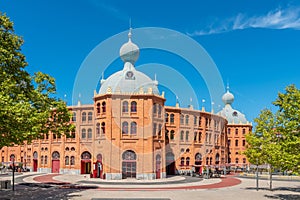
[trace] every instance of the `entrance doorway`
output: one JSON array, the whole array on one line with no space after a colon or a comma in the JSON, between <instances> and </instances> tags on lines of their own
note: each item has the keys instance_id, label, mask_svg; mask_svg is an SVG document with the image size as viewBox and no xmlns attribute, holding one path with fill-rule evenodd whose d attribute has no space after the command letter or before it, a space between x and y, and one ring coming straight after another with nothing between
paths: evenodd
<instances>
[{"instance_id":1,"label":"entrance doorway","mask_svg":"<svg viewBox=\"0 0 300 200\"><path fill-rule=\"evenodd\" d=\"M161 177L161 157L162 156L158 155L156 157L156 179L160 179Z\"/></svg>"},{"instance_id":2,"label":"entrance doorway","mask_svg":"<svg viewBox=\"0 0 300 200\"><path fill-rule=\"evenodd\" d=\"M91 172L91 161L89 160L81 160L81 174L90 174Z\"/></svg>"},{"instance_id":3,"label":"entrance doorway","mask_svg":"<svg viewBox=\"0 0 300 200\"><path fill-rule=\"evenodd\" d=\"M90 174L91 172L91 154L87 151L86 151L82 153L81 158L81 174Z\"/></svg>"},{"instance_id":4,"label":"entrance doorway","mask_svg":"<svg viewBox=\"0 0 300 200\"><path fill-rule=\"evenodd\" d=\"M33 172L37 172L38 164L38 153L35 151L33 154Z\"/></svg>"},{"instance_id":5,"label":"entrance doorway","mask_svg":"<svg viewBox=\"0 0 300 200\"><path fill-rule=\"evenodd\" d=\"M175 175L175 165L174 154L170 152L168 154L167 152L166 159L166 167L167 175Z\"/></svg>"},{"instance_id":6,"label":"entrance doorway","mask_svg":"<svg viewBox=\"0 0 300 200\"><path fill-rule=\"evenodd\" d=\"M136 155L134 151L128 150L124 152L122 156L123 161L122 164L122 177L123 179L128 178L136 178Z\"/></svg>"},{"instance_id":7,"label":"entrance doorway","mask_svg":"<svg viewBox=\"0 0 300 200\"><path fill-rule=\"evenodd\" d=\"M37 159L33 159L33 172L37 172L38 162L38 160Z\"/></svg>"},{"instance_id":8,"label":"entrance doorway","mask_svg":"<svg viewBox=\"0 0 300 200\"><path fill-rule=\"evenodd\" d=\"M60 169L60 154L56 151L52 153L52 173L59 173Z\"/></svg>"}]
</instances>

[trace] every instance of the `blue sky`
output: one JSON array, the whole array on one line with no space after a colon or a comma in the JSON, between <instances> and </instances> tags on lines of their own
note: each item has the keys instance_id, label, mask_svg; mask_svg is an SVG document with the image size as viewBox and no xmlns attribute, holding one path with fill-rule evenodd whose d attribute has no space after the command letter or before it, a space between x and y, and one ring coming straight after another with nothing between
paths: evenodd
<instances>
[{"instance_id":1,"label":"blue sky","mask_svg":"<svg viewBox=\"0 0 300 200\"><path fill-rule=\"evenodd\" d=\"M29 65L27 70L31 72L40 71L47 73L56 78L58 98L59 97L71 103L73 85L77 72L87 55L101 42L114 35L128 30L129 24L129 18L131 18L133 28L154 27L168 28L183 33L198 42L207 52L215 63L223 79L225 86L227 81L230 83L230 88L235 97L233 107L245 113L250 122L258 115L261 109L271 107L271 102L275 100L278 92L283 90L288 84L295 84L300 88L300 1L259 0L237 0L219 1L215 0L205 1L194 0L178 1L161 1L156 0L148 1L140 1L134 0L128 1L100 0L70 1L47 0L43 1L33 0L22 1L12 0L1 0L0 11L6 13L15 24L15 31L24 38L25 42L22 51L26 56ZM206 86L201 77L195 76L186 62L171 54L145 50L141 52L140 58L136 65L143 65L149 62L159 63L179 69L195 90L199 102L206 98L205 107L210 111L210 101ZM174 105L177 94L168 91L168 86L163 86L159 88L166 91L167 105ZM104 73L108 75L123 68L121 60L117 60ZM92 103L93 90L99 88L96 84L94 88L85 88L90 91L90 97L81 97L84 103ZM180 96L183 108L190 103L190 95ZM119 51L119 49L107 49L107 51ZM157 77L159 82L166 77ZM220 105L214 105L216 111ZM153 73L148 75L154 79Z\"/></svg>"}]
</instances>

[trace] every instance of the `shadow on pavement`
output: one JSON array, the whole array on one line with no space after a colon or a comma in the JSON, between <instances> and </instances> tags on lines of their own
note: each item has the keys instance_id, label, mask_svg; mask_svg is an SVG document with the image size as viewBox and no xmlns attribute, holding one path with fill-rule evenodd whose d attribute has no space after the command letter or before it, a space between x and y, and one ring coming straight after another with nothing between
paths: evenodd
<instances>
[{"instance_id":1,"label":"shadow on pavement","mask_svg":"<svg viewBox=\"0 0 300 200\"><path fill-rule=\"evenodd\" d=\"M73 197L81 197L77 193L84 190L98 188L94 186L83 186L68 184L61 184L49 183L51 184L43 183L21 183L16 185L15 186L15 191L9 190L0 190L0 199L3 200L39 200L58 199L63 200L70 199Z\"/></svg>"},{"instance_id":2,"label":"shadow on pavement","mask_svg":"<svg viewBox=\"0 0 300 200\"><path fill-rule=\"evenodd\" d=\"M265 195L266 198L272 199L289 200L299 200L300 198L300 194L276 194L272 195ZM273 191L284 191L295 192L300 193L300 188L296 187L276 187L278 188L273 188L272 192ZM256 190L256 187L248 187L247 190ZM269 188L259 188L259 190L269 190Z\"/></svg>"},{"instance_id":3,"label":"shadow on pavement","mask_svg":"<svg viewBox=\"0 0 300 200\"><path fill-rule=\"evenodd\" d=\"M265 195L266 198L273 199L288 200L298 200L300 199L300 195L290 194L277 194L275 195Z\"/></svg>"},{"instance_id":4,"label":"shadow on pavement","mask_svg":"<svg viewBox=\"0 0 300 200\"><path fill-rule=\"evenodd\" d=\"M300 188L298 187L275 187L277 188L273 188L272 191L287 191L296 192L300 193ZM251 190L256 190L256 187L248 187L244 189ZM269 188L257 188L260 190L269 190Z\"/></svg>"}]
</instances>

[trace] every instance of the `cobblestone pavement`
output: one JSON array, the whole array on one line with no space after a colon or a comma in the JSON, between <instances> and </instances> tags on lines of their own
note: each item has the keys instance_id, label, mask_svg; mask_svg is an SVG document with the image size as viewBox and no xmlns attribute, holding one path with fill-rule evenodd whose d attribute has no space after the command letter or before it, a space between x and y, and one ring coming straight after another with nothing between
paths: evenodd
<instances>
[{"instance_id":1,"label":"cobblestone pavement","mask_svg":"<svg viewBox=\"0 0 300 200\"><path fill-rule=\"evenodd\" d=\"M282 199L286 200L291 199L300 199L300 182L294 181L273 181L274 191L267 190L268 180L260 180L260 186L263 186L256 191L254 179L247 179L230 176L220 179L203 179L192 177L185 177L177 176L163 180L149 181L144 184L139 184L141 180L102 181L104 180L92 179L82 175L39 174L33 173L30 174L24 174L16 177L16 191L6 190L0 190L0 199L34 199L70 199L79 200L84 199L103 200L130 199L137 200L141 199L170 200L195 199L224 200L228 199L232 200L237 199L247 200L258 199ZM0 176L0 180L10 178Z\"/></svg>"}]
</instances>

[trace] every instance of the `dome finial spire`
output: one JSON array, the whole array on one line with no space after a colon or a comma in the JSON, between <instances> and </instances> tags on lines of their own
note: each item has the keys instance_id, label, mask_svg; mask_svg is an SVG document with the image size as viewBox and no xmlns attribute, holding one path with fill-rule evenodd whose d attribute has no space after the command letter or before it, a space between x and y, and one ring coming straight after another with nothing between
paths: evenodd
<instances>
[{"instance_id":1,"label":"dome finial spire","mask_svg":"<svg viewBox=\"0 0 300 200\"><path fill-rule=\"evenodd\" d=\"M227 79L227 86L226 89L228 93L230 88L229 85L229 81Z\"/></svg>"},{"instance_id":2,"label":"dome finial spire","mask_svg":"<svg viewBox=\"0 0 300 200\"><path fill-rule=\"evenodd\" d=\"M120 56L124 63L129 62L133 65L137 60L139 56L139 47L131 41L132 36L131 19L129 21L130 28L129 29L128 38L128 42L122 45L122 47L120 49Z\"/></svg>"},{"instance_id":3,"label":"dome finial spire","mask_svg":"<svg viewBox=\"0 0 300 200\"><path fill-rule=\"evenodd\" d=\"M131 22L131 18L129 18L129 30L128 37L129 41L131 41L132 33L132 27Z\"/></svg>"}]
</instances>

